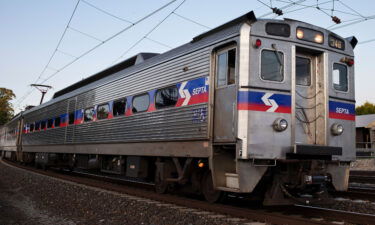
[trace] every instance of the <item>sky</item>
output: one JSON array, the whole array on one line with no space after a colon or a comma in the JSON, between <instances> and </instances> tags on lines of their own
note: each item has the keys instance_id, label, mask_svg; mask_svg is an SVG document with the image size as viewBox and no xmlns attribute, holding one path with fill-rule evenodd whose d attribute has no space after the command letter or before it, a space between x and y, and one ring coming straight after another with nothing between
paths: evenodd
<instances>
[{"instance_id":1,"label":"sky","mask_svg":"<svg viewBox=\"0 0 375 225\"><path fill-rule=\"evenodd\" d=\"M77 0L54 1L48 0L0 0L0 86L13 90L17 98L12 102L17 112L26 106L39 104L41 93L29 86L33 83L42 83L54 87L46 93L45 101L51 99L54 92L107 68L115 63L135 55L140 52L153 52L162 53L188 42L195 36L253 10L257 17L281 19L290 18L310 23L325 28L333 29L334 32L344 37L356 36L359 42L355 50L355 84L357 106L367 101L375 103L375 75L372 65L375 54L375 41L362 43L375 38L375 1L367 0L350 1L346 0L246 0L176 0L161 10L136 25L130 25L170 2L172 0L80 0L77 6ZM283 8L284 16L278 16L271 13L270 7ZM75 12L55 54L51 58L75 8ZM100 43L99 47L67 66L70 62ZM339 17L343 23L337 25L332 22L331 15ZM129 26L130 28L106 42L102 42ZM320 11L315 7L318 2ZM151 30L162 21L156 29Z\"/></svg>"}]
</instances>

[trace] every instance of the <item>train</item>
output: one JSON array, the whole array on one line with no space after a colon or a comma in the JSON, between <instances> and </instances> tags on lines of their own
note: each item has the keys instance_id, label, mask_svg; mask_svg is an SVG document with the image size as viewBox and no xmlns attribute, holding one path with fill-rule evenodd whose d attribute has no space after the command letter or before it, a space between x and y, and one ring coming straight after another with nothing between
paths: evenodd
<instances>
[{"instance_id":1,"label":"train","mask_svg":"<svg viewBox=\"0 0 375 225\"><path fill-rule=\"evenodd\" d=\"M326 29L307 23L290 19L258 19L252 11L195 37L188 43L161 54L147 52L138 54L56 92L48 102L21 112L0 129L0 148L2 157L43 168L62 167L119 175L131 179L152 182L157 192L161 194L177 188L184 188L200 194L209 202L218 202L228 193L235 195L258 196L265 205L293 204L297 202L310 203L325 200L331 191L347 191L350 165L355 159L355 124L354 49L358 41L354 36L344 38Z\"/></svg>"}]
</instances>

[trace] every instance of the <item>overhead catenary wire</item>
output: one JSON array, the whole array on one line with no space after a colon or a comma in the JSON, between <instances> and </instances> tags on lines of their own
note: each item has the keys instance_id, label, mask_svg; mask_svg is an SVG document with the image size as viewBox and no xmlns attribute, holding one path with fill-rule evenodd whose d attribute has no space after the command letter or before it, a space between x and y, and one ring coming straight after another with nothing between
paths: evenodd
<instances>
[{"instance_id":1,"label":"overhead catenary wire","mask_svg":"<svg viewBox=\"0 0 375 225\"><path fill-rule=\"evenodd\" d=\"M116 62L124 56L129 52L141 42L145 39L154 31L166 20L179 8L187 1L185 0L184 0L176 7L175 7L173 11L172 11L158 23L148 32L141 38L137 41L131 46L119 57L115 60L112 63L112 64Z\"/></svg>"},{"instance_id":2,"label":"overhead catenary wire","mask_svg":"<svg viewBox=\"0 0 375 225\"><path fill-rule=\"evenodd\" d=\"M301 0L294 2L279 8L279 9L283 10L291 7L298 3L301 3L307 1L305 0ZM266 13L260 16L259 18L263 18L270 15L275 14L272 12L268 12L270 13Z\"/></svg>"},{"instance_id":3,"label":"overhead catenary wire","mask_svg":"<svg viewBox=\"0 0 375 225\"><path fill-rule=\"evenodd\" d=\"M365 18L365 16L364 16L360 13L351 7L346 4L341 0L335 0L337 1L344 6L357 14L357 15L362 17Z\"/></svg>"},{"instance_id":4,"label":"overhead catenary wire","mask_svg":"<svg viewBox=\"0 0 375 225\"><path fill-rule=\"evenodd\" d=\"M196 21L181 15L174 12L173 13L173 14L187 21L191 22L207 29L212 29L212 28L202 24Z\"/></svg>"},{"instance_id":5,"label":"overhead catenary wire","mask_svg":"<svg viewBox=\"0 0 375 225\"><path fill-rule=\"evenodd\" d=\"M77 57L68 63L63 66L57 71L44 79L41 83L42 84L54 77L62 71L71 65L75 62L93 51L104 44L121 34L128 30L134 26L142 22L160 11L177 1L178 0L172 0L155 10L126 27L101 42ZM24 101L33 91L35 89L32 89L24 95L20 100L18 103L18 105ZM71 19L68 24L68 26L69 26ZM55 51L54 55L57 52ZM48 64L46 67L47 68Z\"/></svg>"},{"instance_id":6,"label":"overhead catenary wire","mask_svg":"<svg viewBox=\"0 0 375 225\"><path fill-rule=\"evenodd\" d=\"M316 9L317 7L321 9L321 10L325 10L328 11L332 9L330 9L321 7L321 6L332 2L332 0L327 0L329 1L319 2L318 3L311 5L302 4L295 2L294 4L297 6L303 6L303 7L296 9L288 11L287 10L284 14L290 13L302 10L308 8L312 8ZM340 10L337 9L337 6L334 10L334 12L338 12L343 14L357 16L357 14L352 13ZM292 1L278 0L276 1L280 2L287 3Z\"/></svg>"},{"instance_id":7,"label":"overhead catenary wire","mask_svg":"<svg viewBox=\"0 0 375 225\"><path fill-rule=\"evenodd\" d=\"M129 23L134 25L134 22L131 21L115 15L97 6L96 6L93 4L84 0L81 0L82 2L95 9L107 15L122 21L125 22Z\"/></svg>"},{"instance_id":8,"label":"overhead catenary wire","mask_svg":"<svg viewBox=\"0 0 375 225\"><path fill-rule=\"evenodd\" d=\"M317 3L319 4L310 5L305 5L297 3L295 3L295 5L302 6L303 6L303 7L291 10L285 12L284 14L286 14L294 12L303 10L307 8L316 8L317 6L318 5L318 6L326 4L331 2L333 0L328 0L328 1ZM286 1L280 0L277 1L284 2L286 3Z\"/></svg>"},{"instance_id":9,"label":"overhead catenary wire","mask_svg":"<svg viewBox=\"0 0 375 225\"><path fill-rule=\"evenodd\" d=\"M359 42L358 45L362 44L366 44L372 42L374 42L375 41L375 37L374 39L370 39L365 41Z\"/></svg>"},{"instance_id":10,"label":"overhead catenary wire","mask_svg":"<svg viewBox=\"0 0 375 225\"><path fill-rule=\"evenodd\" d=\"M73 26L69 26L69 29L81 34L85 36L100 42L102 42L104 41L96 37L85 32L84 32L72 27Z\"/></svg>"},{"instance_id":11,"label":"overhead catenary wire","mask_svg":"<svg viewBox=\"0 0 375 225\"><path fill-rule=\"evenodd\" d=\"M56 53L58 48L59 48L62 41L72 20L77 10L80 0L78 0L74 8L66 26L61 36L60 37L56 47L55 48L49 59L39 75L38 76L34 83L37 83L44 73L48 67ZM20 103L25 99L26 99L29 94L35 89L31 88L28 92L20 98L20 101L16 101L17 107L19 107Z\"/></svg>"},{"instance_id":12,"label":"overhead catenary wire","mask_svg":"<svg viewBox=\"0 0 375 225\"><path fill-rule=\"evenodd\" d=\"M331 28L331 30L341 29L342 28L350 26L356 24L367 21L375 19L375 15L371 15L373 16L364 17L366 18L359 19L356 21L354 21L350 23L343 25Z\"/></svg>"},{"instance_id":13,"label":"overhead catenary wire","mask_svg":"<svg viewBox=\"0 0 375 225\"><path fill-rule=\"evenodd\" d=\"M168 45L153 39L149 38L150 37L146 37L144 38L150 41L165 47L170 49L174 48Z\"/></svg>"}]
</instances>

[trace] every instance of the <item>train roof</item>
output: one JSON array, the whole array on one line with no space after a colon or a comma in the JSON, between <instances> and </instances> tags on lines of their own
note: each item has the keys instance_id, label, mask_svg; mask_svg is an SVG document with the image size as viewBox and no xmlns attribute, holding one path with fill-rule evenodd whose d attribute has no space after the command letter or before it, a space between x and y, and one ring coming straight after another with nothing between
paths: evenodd
<instances>
[{"instance_id":1,"label":"train roof","mask_svg":"<svg viewBox=\"0 0 375 225\"><path fill-rule=\"evenodd\" d=\"M53 99L80 88L96 81L102 79L115 73L142 62L157 55L159 55L159 53L140 53L123 61L102 71L91 76L87 78L77 82L61 90L56 92L53 96Z\"/></svg>"}]
</instances>

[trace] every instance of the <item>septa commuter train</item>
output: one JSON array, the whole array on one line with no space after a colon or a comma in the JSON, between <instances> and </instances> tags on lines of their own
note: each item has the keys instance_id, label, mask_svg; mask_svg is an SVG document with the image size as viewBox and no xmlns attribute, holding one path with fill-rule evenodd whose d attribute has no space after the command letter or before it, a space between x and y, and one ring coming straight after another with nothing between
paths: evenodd
<instances>
[{"instance_id":1,"label":"septa commuter train","mask_svg":"<svg viewBox=\"0 0 375 225\"><path fill-rule=\"evenodd\" d=\"M252 194L261 198L266 205L287 204L297 201L311 201L324 199L328 190L344 191L348 189L349 164L355 159L354 137L355 133L354 62L353 50L357 43L356 37L343 38L329 30L296 20L256 19L254 12L249 13L193 38L191 42L161 54L141 53L94 75L56 92L50 101L20 113L1 129L1 148L3 157L42 167L60 166L118 174L129 178L154 182L156 191L162 194L172 188L183 187L204 195L209 202L219 201L225 193Z\"/></svg>"}]
</instances>

